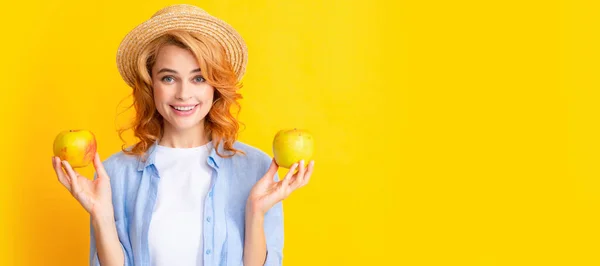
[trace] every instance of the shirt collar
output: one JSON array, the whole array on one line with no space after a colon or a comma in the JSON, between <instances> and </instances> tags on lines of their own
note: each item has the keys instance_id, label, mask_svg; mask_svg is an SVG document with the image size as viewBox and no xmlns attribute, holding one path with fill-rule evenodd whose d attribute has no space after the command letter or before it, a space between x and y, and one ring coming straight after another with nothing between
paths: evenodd
<instances>
[{"instance_id":1,"label":"shirt collar","mask_svg":"<svg viewBox=\"0 0 600 266\"><path fill-rule=\"evenodd\" d=\"M158 145L158 140L156 140L149 148L145 155L141 157L138 161L138 171L143 171L147 167L155 163L156 149ZM211 149L210 154L208 158L208 162L211 167L218 169L222 161L222 159L217 153L213 144ZM219 151L222 155L224 152L223 145L219 145Z\"/></svg>"}]
</instances>

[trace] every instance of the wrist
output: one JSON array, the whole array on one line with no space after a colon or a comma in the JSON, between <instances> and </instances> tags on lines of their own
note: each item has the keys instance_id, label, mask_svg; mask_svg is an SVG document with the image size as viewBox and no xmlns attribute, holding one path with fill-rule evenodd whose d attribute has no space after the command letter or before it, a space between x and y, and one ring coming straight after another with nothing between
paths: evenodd
<instances>
[{"instance_id":1,"label":"wrist","mask_svg":"<svg viewBox=\"0 0 600 266\"><path fill-rule=\"evenodd\" d=\"M246 211L246 221L249 222L262 222L264 219L265 213L260 210L257 208L252 208L251 206L247 206Z\"/></svg>"},{"instance_id":2,"label":"wrist","mask_svg":"<svg viewBox=\"0 0 600 266\"><path fill-rule=\"evenodd\" d=\"M261 204L256 203L250 199L248 199L246 206L246 216L250 216L248 215L255 216L264 216L265 214L260 205Z\"/></svg>"},{"instance_id":3,"label":"wrist","mask_svg":"<svg viewBox=\"0 0 600 266\"><path fill-rule=\"evenodd\" d=\"M94 213L90 215L92 221L92 225L95 227L103 227L109 225L111 225L115 223L114 214L113 212L108 212L104 213Z\"/></svg>"}]
</instances>

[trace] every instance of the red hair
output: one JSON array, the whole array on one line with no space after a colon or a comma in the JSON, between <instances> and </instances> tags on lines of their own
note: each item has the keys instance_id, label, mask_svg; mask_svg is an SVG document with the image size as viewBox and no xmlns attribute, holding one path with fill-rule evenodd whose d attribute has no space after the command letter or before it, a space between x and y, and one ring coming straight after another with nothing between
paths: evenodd
<instances>
[{"instance_id":1,"label":"red hair","mask_svg":"<svg viewBox=\"0 0 600 266\"><path fill-rule=\"evenodd\" d=\"M212 39L196 33L184 31L170 31L154 40L142 50L137 62L136 81L132 91L133 101L132 105L135 109L136 115L129 127L119 129L119 137L124 142L123 133L132 128L135 137L140 140L129 149L125 148L127 144L123 144L122 149L125 154L143 156L154 142L161 138L163 133L163 119L154 106L151 70L155 63L160 48L166 45L175 45L181 48L188 49L196 58L206 82L215 88L213 105L205 118L205 133L210 136L218 155L222 157L231 157L238 153L244 152L234 149L233 145L237 138L240 122L236 119L241 107L238 101L243 98L238 91L243 86L237 81L237 77L230 63L228 62L224 48ZM218 148L221 144L229 154L221 154ZM235 113L231 108L235 106Z\"/></svg>"}]
</instances>

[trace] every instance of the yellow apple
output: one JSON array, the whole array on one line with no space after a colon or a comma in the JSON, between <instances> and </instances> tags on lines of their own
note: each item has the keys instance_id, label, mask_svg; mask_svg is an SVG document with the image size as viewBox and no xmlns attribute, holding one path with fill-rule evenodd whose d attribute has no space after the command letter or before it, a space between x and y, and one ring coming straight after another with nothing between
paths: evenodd
<instances>
[{"instance_id":1,"label":"yellow apple","mask_svg":"<svg viewBox=\"0 0 600 266\"><path fill-rule=\"evenodd\" d=\"M314 140L312 136L308 131L294 128L295 129L281 130L275 135L273 142L273 152L276 163L280 166L289 169L293 164L303 159L307 165L311 159L312 160L314 148Z\"/></svg>"},{"instance_id":2,"label":"yellow apple","mask_svg":"<svg viewBox=\"0 0 600 266\"><path fill-rule=\"evenodd\" d=\"M97 147L96 139L93 133L87 130L65 130L58 134L55 139L53 147L54 155L59 157L62 160L68 161L72 168L77 168L88 166L93 161Z\"/></svg>"}]
</instances>

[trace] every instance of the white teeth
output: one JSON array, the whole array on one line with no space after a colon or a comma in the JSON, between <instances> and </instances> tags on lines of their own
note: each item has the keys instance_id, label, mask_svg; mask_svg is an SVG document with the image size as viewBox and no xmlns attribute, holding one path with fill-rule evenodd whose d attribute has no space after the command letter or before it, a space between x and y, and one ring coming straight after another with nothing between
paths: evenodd
<instances>
[{"instance_id":1,"label":"white teeth","mask_svg":"<svg viewBox=\"0 0 600 266\"><path fill-rule=\"evenodd\" d=\"M191 110L196 106L184 107L173 106L174 108L175 109L181 111L187 111Z\"/></svg>"}]
</instances>

